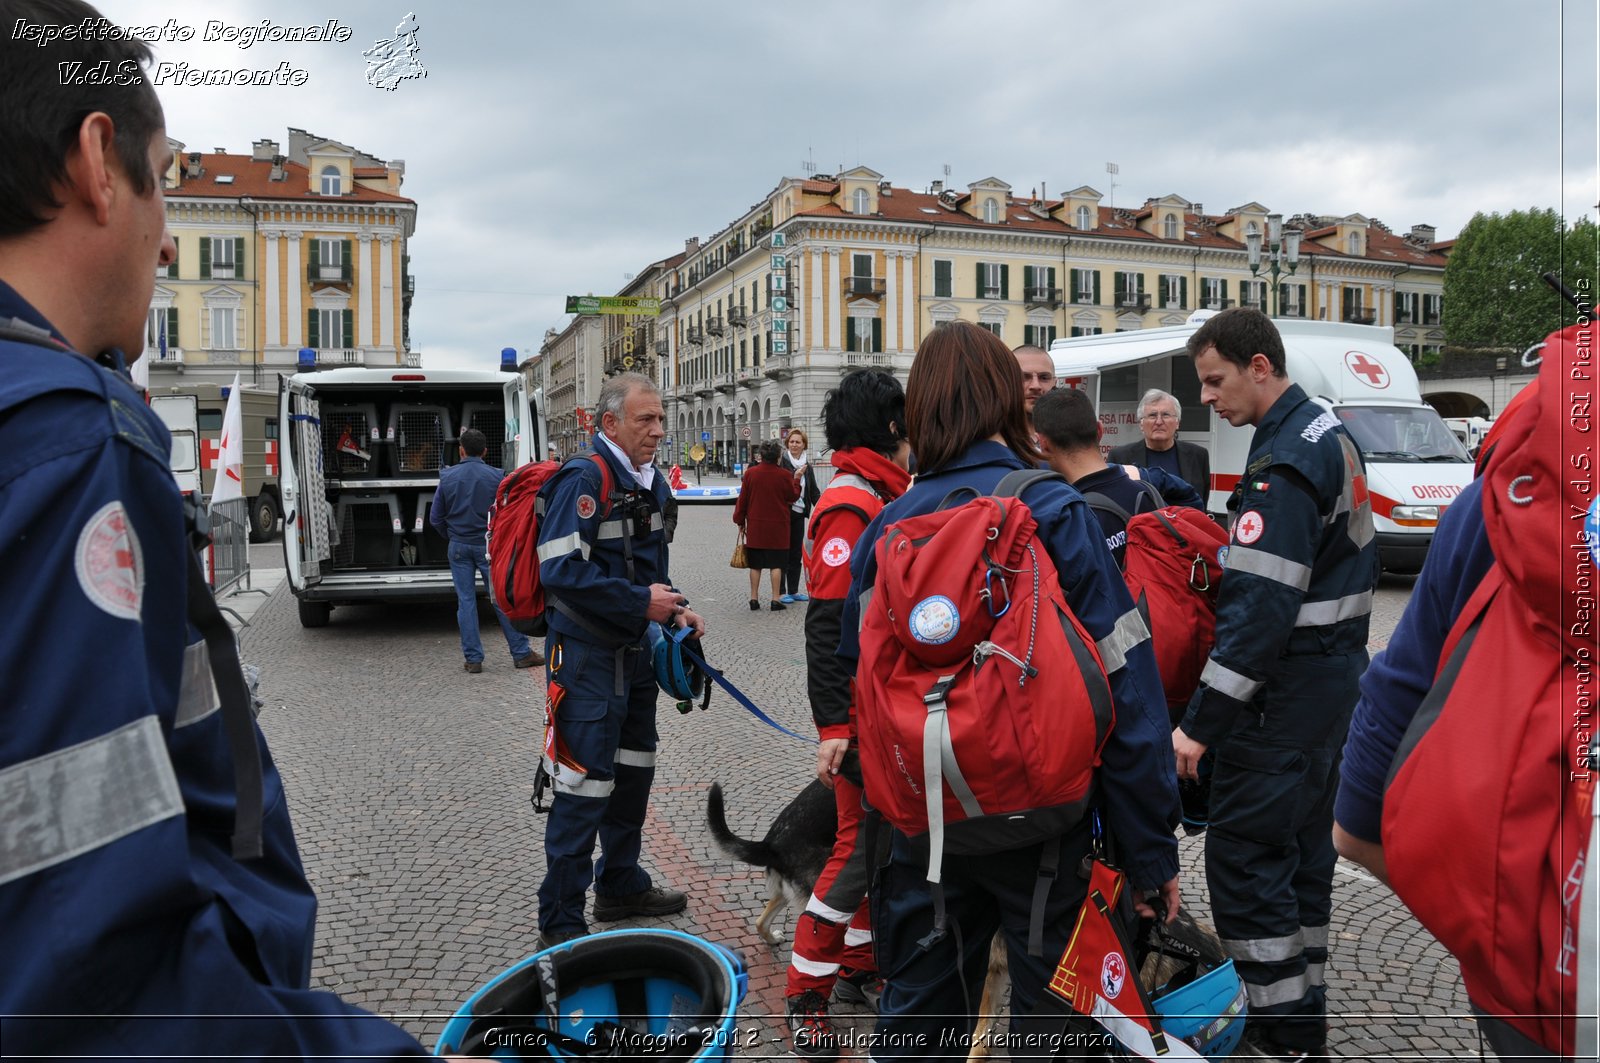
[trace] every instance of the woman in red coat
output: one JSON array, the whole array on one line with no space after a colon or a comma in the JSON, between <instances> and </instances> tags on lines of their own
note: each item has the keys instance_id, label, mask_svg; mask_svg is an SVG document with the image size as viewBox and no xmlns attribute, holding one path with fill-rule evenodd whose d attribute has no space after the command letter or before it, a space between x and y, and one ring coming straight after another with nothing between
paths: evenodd
<instances>
[{"instance_id":1,"label":"woman in red coat","mask_svg":"<svg viewBox=\"0 0 1600 1063\"><path fill-rule=\"evenodd\" d=\"M761 461L746 472L732 520L744 530L747 568L750 574L750 609L760 610L759 590L760 572L765 569L771 572L771 611L780 611L787 608L781 601L783 571L787 561L790 531L789 510L800 495L800 483L797 475L786 470L779 464L782 448L775 440L762 443L759 452Z\"/></svg>"}]
</instances>

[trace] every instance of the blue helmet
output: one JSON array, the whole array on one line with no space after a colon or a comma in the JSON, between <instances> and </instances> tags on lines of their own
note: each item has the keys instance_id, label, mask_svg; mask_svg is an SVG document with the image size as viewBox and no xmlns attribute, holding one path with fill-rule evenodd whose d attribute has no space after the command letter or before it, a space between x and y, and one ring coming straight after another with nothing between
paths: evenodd
<instances>
[{"instance_id":1,"label":"blue helmet","mask_svg":"<svg viewBox=\"0 0 1600 1063\"><path fill-rule=\"evenodd\" d=\"M683 1060L725 1060L736 1042L736 1010L749 988L742 959L722 946L676 930L626 929L585 936L546 949L505 970L472 995L445 1026L436 1045L436 1055L491 1055L504 1059L572 1058L587 1055L657 1056Z\"/></svg>"},{"instance_id":2,"label":"blue helmet","mask_svg":"<svg viewBox=\"0 0 1600 1063\"><path fill-rule=\"evenodd\" d=\"M674 628L670 634L658 624L652 624L653 662L658 685L667 694L680 702L691 702L709 692L707 678L699 662L685 652L683 644L694 632L688 627Z\"/></svg>"},{"instance_id":3,"label":"blue helmet","mask_svg":"<svg viewBox=\"0 0 1600 1063\"><path fill-rule=\"evenodd\" d=\"M1185 984L1154 999L1152 1003L1165 1033L1177 1038L1207 1057L1226 1058L1234 1052L1243 1036L1248 1009L1246 989L1235 970L1233 961L1229 959L1211 969L1198 960L1195 965L1196 976Z\"/></svg>"}]
</instances>

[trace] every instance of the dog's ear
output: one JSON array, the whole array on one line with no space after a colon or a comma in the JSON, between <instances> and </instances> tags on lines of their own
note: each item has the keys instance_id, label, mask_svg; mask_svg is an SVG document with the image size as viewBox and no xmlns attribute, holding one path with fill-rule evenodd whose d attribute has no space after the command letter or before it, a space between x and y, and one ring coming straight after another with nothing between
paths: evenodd
<instances>
[{"instance_id":1,"label":"dog's ear","mask_svg":"<svg viewBox=\"0 0 1600 1063\"><path fill-rule=\"evenodd\" d=\"M857 749L851 748L845 754L841 761L839 773L854 785L858 787L864 787L861 771L860 758Z\"/></svg>"}]
</instances>

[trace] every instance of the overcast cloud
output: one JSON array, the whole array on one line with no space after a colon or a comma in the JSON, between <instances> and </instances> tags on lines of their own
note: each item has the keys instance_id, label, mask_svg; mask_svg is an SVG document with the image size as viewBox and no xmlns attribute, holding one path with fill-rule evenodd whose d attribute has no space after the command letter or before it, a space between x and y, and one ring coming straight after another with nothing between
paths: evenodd
<instances>
[{"instance_id":1,"label":"overcast cloud","mask_svg":"<svg viewBox=\"0 0 1600 1063\"><path fill-rule=\"evenodd\" d=\"M1126 205L1174 192L1217 212L1253 200L1283 213L1364 214L1401 231L1425 222L1449 239L1475 213L1550 206L1573 218L1597 213L1597 36L1595 0L1347 0L1339 5L1225 0L1155 0L1119 10L1101 3L958 2L658 3L563 0L529 3L423 0L238 0L206 4L105 0L101 11L120 24L181 23L197 30L193 41L159 43L157 58L199 67L305 68L303 87L160 87L170 133L191 149L247 153L256 138L283 140L292 125L407 165L404 192L420 204L411 267L418 280L411 335L427 366L494 365L502 345L536 353L546 328L564 326L563 295L615 292L629 274L721 229L809 159L824 173L865 163L899 186L922 189L949 165L955 186L996 175L1025 196L1043 183L1052 196L1087 183ZM427 76L385 92L366 84L363 50L387 36L413 10ZM317 25L332 17L353 31L348 43L203 43L205 23ZM1114 194L1104 167L1119 163Z\"/></svg>"}]
</instances>

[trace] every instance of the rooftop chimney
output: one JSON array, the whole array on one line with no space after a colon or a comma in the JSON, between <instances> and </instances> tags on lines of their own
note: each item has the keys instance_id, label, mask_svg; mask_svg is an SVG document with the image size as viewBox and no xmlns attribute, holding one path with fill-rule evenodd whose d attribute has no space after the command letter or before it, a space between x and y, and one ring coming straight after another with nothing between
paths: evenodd
<instances>
[{"instance_id":1,"label":"rooftop chimney","mask_svg":"<svg viewBox=\"0 0 1600 1063\"><path fill-rule=\"evenodd\" d=\"M1415 224L1410 228L1409 239L1414 242L1425 245L1430 245L1436 241L1436 227L1425 224Z\"/></svg>"},{"instance_id":2,"label":"rooftop chimney","mask_svg":"<svg viewBox=\"0 0 1600 1063\"><path fill-rule=\"evenodd\" d=\"M700 242L698 236L686 238L685 245L685 255L691 255L699 251Z\"/></svg>"},{"instance_id":3,"label":"rooftop chimney","mask_svg":"<svg viewBox=\"0 0 1600 1063\"><path fill-rule=\"evenodd\" d=\"M936 196L943 192L943 180L935 180L931 183L930 190L930 194Z\"/></svg>"},{"instance_id":4,"label":"rooftop chimney","mask_svg":"<svg viewBox=\"0 0 1600 1063\"><path fill-rule=\"evenodd\" d=\"M202 155L198 152L191 152L188 156L188 165L186 171L186 176L192 179L196 179L200 177L202 172L201 161Z\"/></svg>"},{"instance_id":5,"label":"rooftop chimney","mask_svg":"<svg viewBox=\"0 0 1600 1063\"><path fill-rule=\"evenodd\" d=\"M272 163L272 168L269 175L269 179L273 181L283 181L285 178L284 163L286 158L283 154L274 154L271 159Z\"/></svg>"},{"instance_id":6,"label":"rooftop chimney","mask_svg":"<svg viewBox=\"0 0 1600 1063\"><path fill-rule=\"evenodd\" d=\"M385 165L387 190L398 195L402 186L406 167L403 159L389 160Z\"/></svg>"},{"instance_id":7,"label":"rooftop chimney","mask_svg":"<svg viewBox=\"0 0 1600 1063\"><path fill-rule=\"evenodd\" d=\"M252 161L270 161L278 152L278 145L275 141L268 139L263 139L253 142Z\"/></svg>"}]
</instances>

